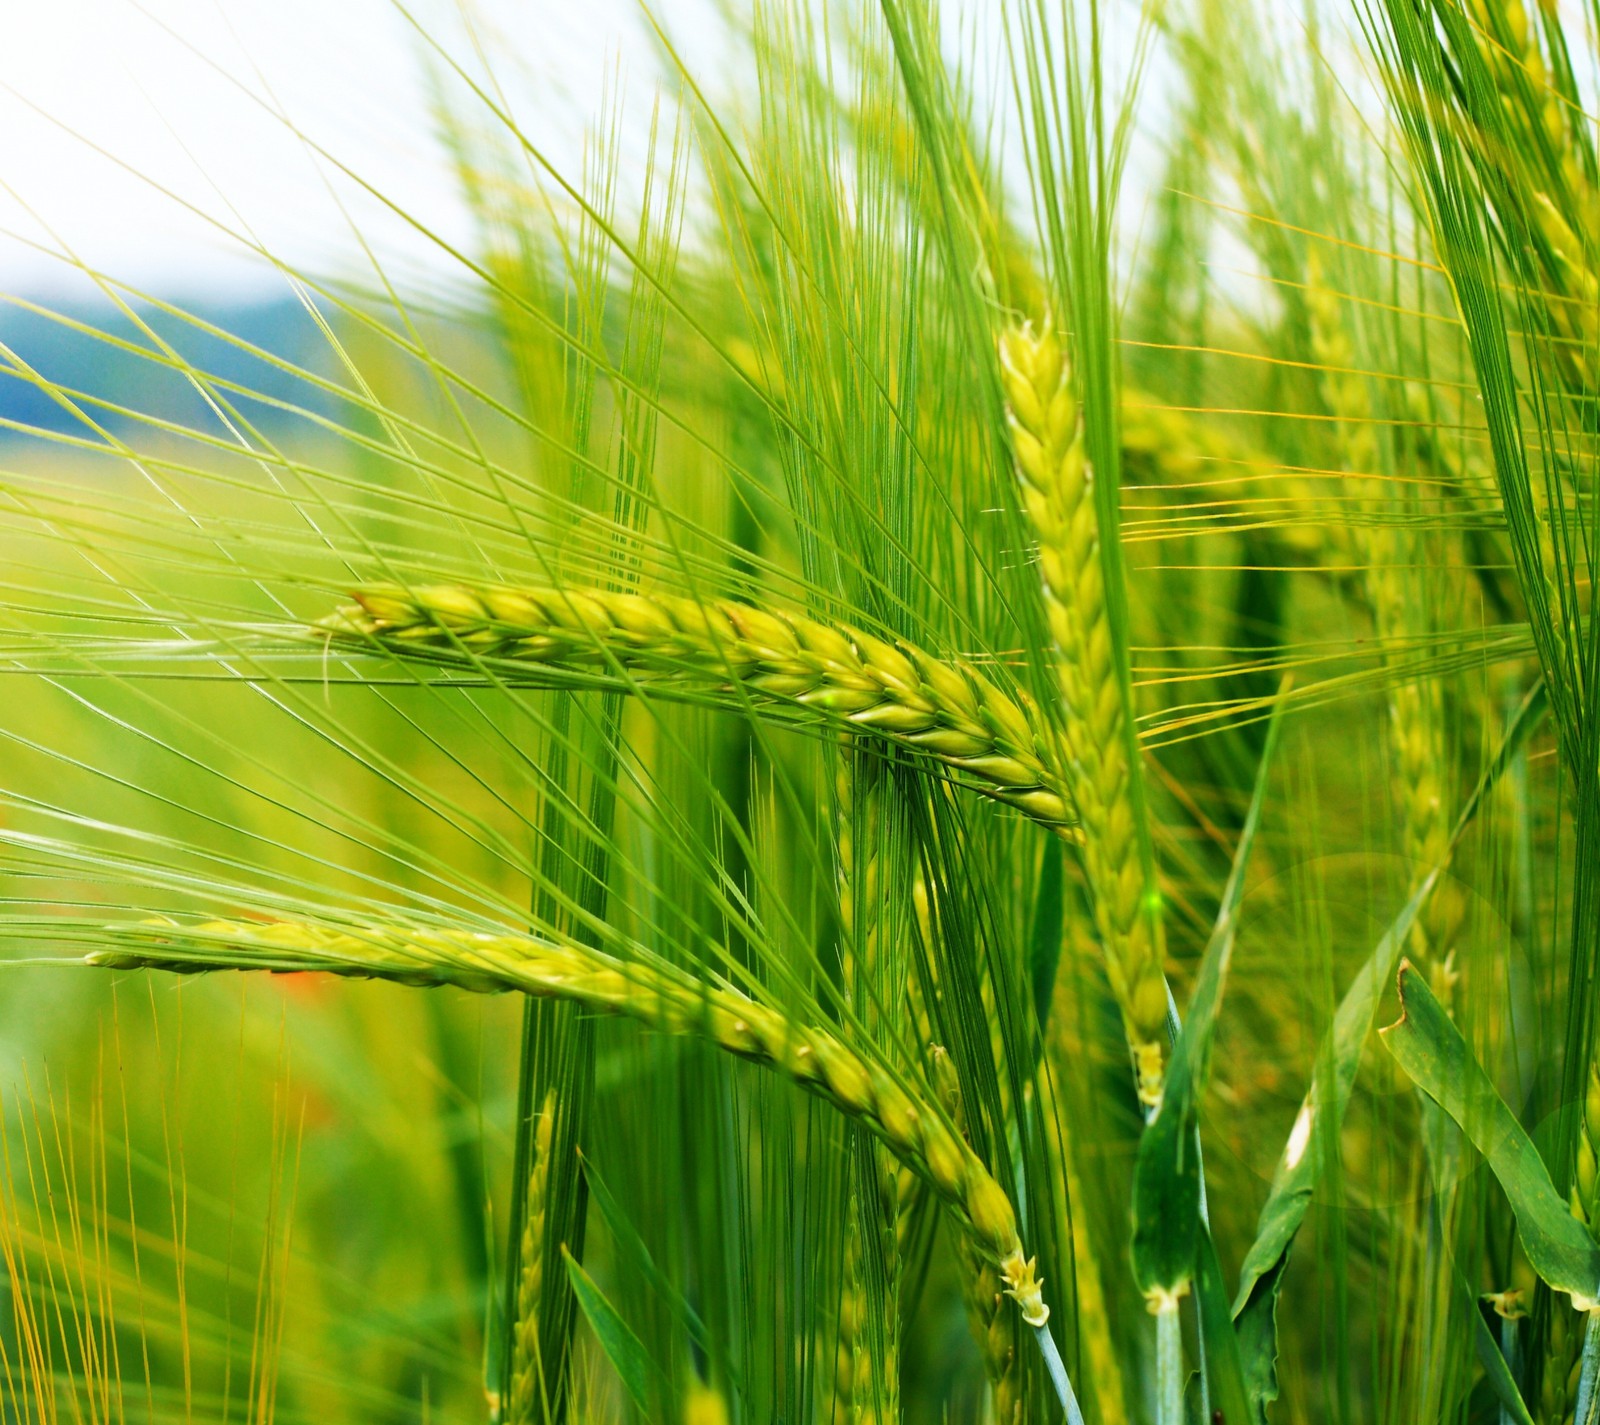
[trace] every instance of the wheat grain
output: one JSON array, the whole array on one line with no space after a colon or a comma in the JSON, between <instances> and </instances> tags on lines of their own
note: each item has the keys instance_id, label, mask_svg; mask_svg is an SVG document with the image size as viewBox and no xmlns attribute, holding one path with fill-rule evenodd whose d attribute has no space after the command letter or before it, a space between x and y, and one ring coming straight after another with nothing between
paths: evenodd
<instances>
[{"instance_id":1,"label":"wheat grain","mask_svg":"<svg viewBox=\"0 0 1600 1425\"><path fill-rule=\"evenodd\" d=\"M523 667L623 673L636 682L733 686L753 702L790 707L841 726L860 738L877 738L928 756L961 774L976 789L1064 835L1072 835L1066 786L1026 700L1011 696L967 663L942 661L903 641L890 642L849 627L728 601L706 602L675 596L557 589L436 585L413 588L385 584L362 587L351 604L315 626L317 633L347 645L447 660L493 659Z\"/></svg>"},{"instance_id":2,"label":"wheat grain","mask_svg":"<svg viewBox=\"0 0 1600 1425\"><path fill-rule=\"evenodd\" d=\"M1113 992L1121 1011L1142 1101L1151 1108L1160 1101L1165 1055L1166 994L1160 921L1145 909L1147 877L1142 865L1131 788L1127 719L1107 609L1093 481L1064 347L1048 323L1037 331L1030 325L1008 331L1000 340L1000 364L1024 506L1036 536L1047 611L1065 707L1069 789L1084 834L1083 860Z\"/></svg>"},{"instance_id":3,"label":"wheat grain","mask_svg":"<svg viewBox=\"0 0 1600 1425\"><path fill-rule=\"evenodd\" d=\"M101 936L118 947L90 952L85 962L104 968L202 972L224 969L294 972L308 970L422 986L451 985L477 992L511 991L580 1004L593 1011L631 1018L664 1032L697 1035L737 1057L775 1069L863 1126L897 1158L927 1182L986 1260L993 1263L1029 1324L1042 1325L1048 1317L1034 1261L1025 1257L1010 1199L982 1162L932 1105L916 1100L879 1062L856 1052L829 1029L799 1023L730 987L715 985L664 965L625 961L575 943L557 944L525 936L382 926L344 930L298 922L210 921L185 929L165 924L107 926Z\"/></svg>"},{"instance_id":4,"label":"wheat grain","mask_svg":"<svg viewBox=\"0 0 1600 1425\"><path fill-rule=\"evenodd\" d=\"M533 1140L533 1162L527 1187L525 1220L520 1244L516 1317L513 1339L511 1402L508 1418L510 1425L531 1425L538 1417L542 1370L539 1358L539 1309L543 1280L545 1221L552 1138L555 1119L555 1090L546 1093L535 1128Z\"/></svg>"}]
</instances>

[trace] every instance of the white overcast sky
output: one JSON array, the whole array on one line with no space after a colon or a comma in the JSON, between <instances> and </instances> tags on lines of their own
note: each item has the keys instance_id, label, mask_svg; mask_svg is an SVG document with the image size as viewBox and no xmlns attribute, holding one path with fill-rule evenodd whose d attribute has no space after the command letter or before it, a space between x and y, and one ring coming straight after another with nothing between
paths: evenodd
<instances>
[{"instance_id":1,"label":"white overcast sky","mask_svg":"<svg viewBox=\"0 0 1600 1425\"><path fill-rule=\"evenodd\" d=\"M328 171L269 109L273 104L353 172L448 239L471 243L469 225L431 121L428 49L405 16L407 10L459 60L473 54L462 8L470 9L522 127L566 173L577 171L584 132L617 75L640 132L662 73L636 0L0 0L0 292L55 297L82 287L59 262L28 250L26 239L67 246L85 262L167 297L239 299L283 289L261 262L247 258L182 202L255 235L272 253L320 273L353 273L360 258L351 219L402 281L419 264L447 270L437 252L345 179L335 184L346 213L327 186ZM715 96L737 86L741 75L718 75L725 50L713 0L649 0L696 75ZM1159 105L1163 85L1159 60L1143 96ZM1303 0L1283 0L1288 16Z\"/></svg>"},{"instance_id":2,"label":"white overcast sky","mask_svg":"<svg viewBox=\"0 0 1600 1425\"><path fill-rule=\"evenodd\" d=\"M454 239L466 234L466 220L431 125L424 47L393 0L0 0L0 291L49 294L71 286L59 263L32 253L15 237L54 240L122 278L172 294L236 297L272 284L258 263L244 261L222 235L151 186L152 181L212 215L251 229L273 251L323 271L356 262L348 223L305 147L244 90L276 102L296 124L380 190ZM626 94L648 100L658 71L633 0L478 0L477 9L524 126L565 166L576 163L584 124L595 115L604 86L621 66ZM426 245L371 202L357 199L354 214L364 234L403 263L429 260ZM472 53L454 0L409 0L408 8L460 57ZM697 0L675 0L665 8L690 49L712 33Z\"/></svg>"}]
</instances>

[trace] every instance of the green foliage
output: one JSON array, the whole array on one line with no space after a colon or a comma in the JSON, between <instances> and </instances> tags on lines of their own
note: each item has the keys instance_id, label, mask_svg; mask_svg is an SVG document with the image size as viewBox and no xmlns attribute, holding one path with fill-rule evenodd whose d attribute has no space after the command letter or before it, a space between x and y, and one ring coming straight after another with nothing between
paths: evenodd
<instances>
[{"instance_id":1,"label":"green foliage","mask_svg":"<svg viewBox=\"0 0 1600 1425\"><path fill-rule=\"evenodd\" d=\"M1277 1422L1558 1421L1596 1396L1600 1350L1560 1293L1595 1294L1600 1137L1594 988L1600 971L1600 625L1590 616L1600 297L1591 37L1562 11L1505 0L1366 0L1354 8L1013 2L968 13L915 0L767 0L722 18L732 64L703 77L675 44L671 12L650 19L657 73L604 99L575 165L486 33L413 28L475 233L457 244L428 213L399 213L440 265L405 277L376 251L338 278L279 265L307 333L293 360L61 254L106 318L16 304L138 382L0 344L0 382L49 402L51 422L9 421L0 454L0 879L0 1420L864 1422ZM1391 1056L1366 1053L1407 954Z\"/></svg>"}]
</instances>

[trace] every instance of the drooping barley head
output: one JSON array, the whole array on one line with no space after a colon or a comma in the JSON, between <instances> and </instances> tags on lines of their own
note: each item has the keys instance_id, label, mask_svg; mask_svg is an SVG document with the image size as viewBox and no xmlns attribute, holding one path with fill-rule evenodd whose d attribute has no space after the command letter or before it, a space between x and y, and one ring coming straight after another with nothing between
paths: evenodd
<instances>
[{"instance_id":1,"label":"drooping barley head","mask_svg":"<svg viewBox=\"0 0 1600 1425\"><path fill-rule=\"evenodd\" d=\"M968 664L942 661L905 642L890 642L850 628L728 601L703 602L676 596L528 587L403 586L387 584L358 589L355 603L317 624L316 633L350 648L380 646L388 652L458 664L493 659L502 673L539 670L621 678L663 691L721 691L759 706L778 707L840 727L862 740L881 740L934 759L976 788L1070 838L1073 829L1066 782L1030 709Z\"/></svg>"},{"instance_id":2,"label":"drooping barley head","mask_svg":"<svg viewBox=\"0 0 1600 1425\"><path fill-rule=\"evenodd\" d=\"M806 1091L833 1104L926 1181L985 1260L993 1264L1030 1325L1049 1319L1035 1263L1025 1253L1007 1192L934 1104L920 1100L877 1059L861 1054L828 1028L799 1022L729 986L715 985L668 965L622 959L574 942L556 943L522 935L376 926L342 929L299 922L213 921L185 928L167 922L105 927L98 938L107 948L91 951L85 962L104 968L203 972L225 969L280 972L314 971L428 987L449 985L477 992L515 992L573 1003L640 1022L661 1032L696 1036L735 1056L782 1073Z\"/></svg>"}]
</instances>

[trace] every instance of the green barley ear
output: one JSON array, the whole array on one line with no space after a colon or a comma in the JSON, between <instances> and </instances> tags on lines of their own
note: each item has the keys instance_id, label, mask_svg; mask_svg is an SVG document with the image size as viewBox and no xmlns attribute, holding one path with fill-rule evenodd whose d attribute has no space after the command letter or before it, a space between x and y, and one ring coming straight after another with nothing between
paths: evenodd
<instances>
[{"instance_id":1,"label":"green barley ear","mask_svg":"<svg viewBox=\"0 0 1600 1425\"><path fill-rule=\"evenodd\" d=\"M1063 705L1068 783L1083 833L1083 863L1110 980L1132 1053L1140 1099L1150 1109L1160 1103L1166 1048L1167 995L1163 971L1164 943L1134 799L1131 729L1108 607L1094 481L1065 346L1048 320L1040 327L1014 327L1000 338L999 351L1003 388L1024 509L1037 542L1040 573Z\"/></svg>"},{"instance_id":2,"label":"green barley ear","mask_svg":"<svg viewBox=\"0 0 1600 1425\"><path fill-rule=\"evenodd\" d=\"M864 1418L863 1399L871 1396L871 1371L870 1348L866 1340L868 1325L867 1295L862 1279L860 1205L858 1194L853 1191L848 1194L847 1220L836 1330L832 1425L856 1425Z\"/></svg>"},{"instance_id":3,"label":"green barley ear","mask_svg":"<svg viewBox=\"0 0 1600 1425\"><path fill-rule=\"evenodd\" d=\"M872 1139L859 1135L850 1156L853 1187L850 1191L835 1354L833 1425L888 1425L899 1420L899 1313L897 1228L900 1215L898 1167ZM875 1293L869 1289L869 1273L883 1273L880 1312L870 1310Z\"/></svg>"},{"instance_id":4,"label":"green barley ear","mask_svg":"<svg viewBox=\"0 0 1600 1425\"><path fill-rule=\"evenodd\" d=\"M529 1176L519 1258L510 1407L506 1417L510 1425L531 1425L540 1418L539 1403L544 1384L539 1345L539 1314L545 1253L545 1227L550 1158L555 1117L556 1097L553 1088L545 1096L533 1134L533 1161Z\"/></svg>"},{"instance_id":5,"label":"green barley ear","mask_svg":"<svg viewBox=\"0 0 1600 1425\"><path fill-rule=\"evenodd\" d=\"M900 1167L867 1133L852 1131L847 1139L850 1182L834 1373L833 1425L874 1425L899 1419L901 1230L906 1215L901 1202ZM840 748L835 783L839 913L845 937L841 966L844 991L860 1023L876 1034L899 1005L903 963L895 948L892 890L910 877L891 812L881 793L884 767L873 759L857 757L848 742Z\"/></svg>"}]
</instances>

